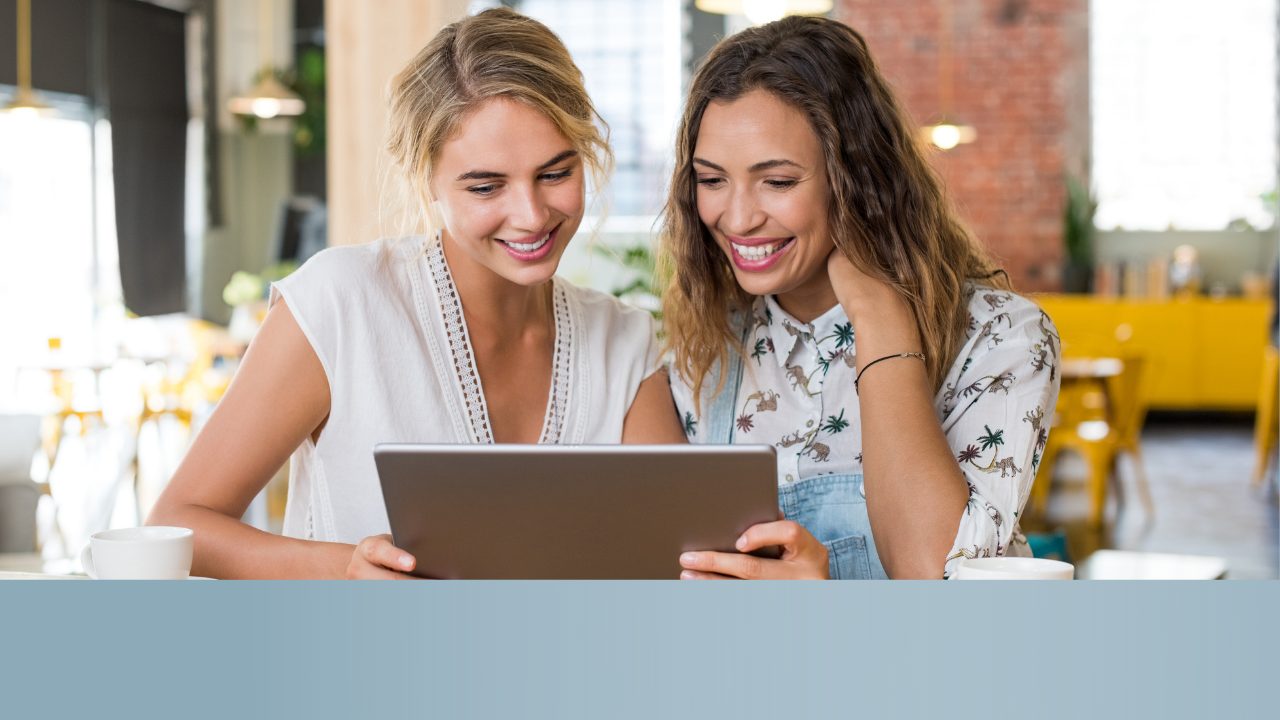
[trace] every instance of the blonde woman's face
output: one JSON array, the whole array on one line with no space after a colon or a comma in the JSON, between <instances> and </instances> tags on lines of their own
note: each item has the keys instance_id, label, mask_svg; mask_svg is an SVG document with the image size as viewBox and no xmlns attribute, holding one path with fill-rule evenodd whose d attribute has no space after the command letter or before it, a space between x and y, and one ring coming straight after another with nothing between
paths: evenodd
<instances>
[{"instance_id":1,"label":"blonde woman's face","mask_svg":"<svg viewBox=\"0 0 1280 720\"><path fill-rule=\"evenodd\" d=\"M445 226L444 233L470 258L510 281L527 286L544 282L553 277L563 252L582 220L585 204L584 166L573 144L541 113L518 101L502 98L488 101L464 118L456 135L442 146L432 185L433 198L439 201Z\"/></svg>"},{"instance_id":2,"label":"blonde woman's face","mask_svg":"<svg viewBox=\"0 0 1280 720\"><path fill-rule=\"evenodd\" d=\"M699 216L731 263L737 280L744 289L754 295L784 295L816 284L829 289L825 261L835 245L828 233L829 188L821 146L805 115L768 92L756 91L730 102L712 101L705 110L694 151L693 168L697 175L697 203Z\"/></svg>"}]
</instances>

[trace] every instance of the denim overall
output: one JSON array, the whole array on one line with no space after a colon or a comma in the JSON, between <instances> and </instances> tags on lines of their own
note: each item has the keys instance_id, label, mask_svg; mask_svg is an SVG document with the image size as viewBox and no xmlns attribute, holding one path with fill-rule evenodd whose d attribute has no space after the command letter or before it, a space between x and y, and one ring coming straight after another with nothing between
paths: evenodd
<instances>
[{"instance_id":1,"label":"denim overall","mask_svg":"<svg viewBox=\"0 0 1280 720\"><path fill-rule=\"evenodd\" d=\"M827 547L829 552L829 571L832 579L888 579L875 548L868 516L861 474L815 476L779 486L779 506L786 519L796 522L805 528ZM699 429L708 444L730 444L734 443L734 419L744 372L742 357L731 351L728 374L723 390L708 405Z\"/></svg>"}]
</instances>

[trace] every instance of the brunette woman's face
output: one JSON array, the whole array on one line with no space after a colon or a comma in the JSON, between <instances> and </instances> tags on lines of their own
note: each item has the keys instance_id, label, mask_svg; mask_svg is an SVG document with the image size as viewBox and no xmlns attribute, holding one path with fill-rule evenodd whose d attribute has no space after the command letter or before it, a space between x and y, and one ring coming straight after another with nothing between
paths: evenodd
<instances>
[{"instance_id":1,"label":"brunette woman's face","mask_svg":"<svg viewBox=\"0 0 1280 720\"><path fill-rule=\"evenodd\" d=\"M565 248L581 222L586 204L582 161L574 146L543 114L521 102L498 97L481 105L463 120L454 136L443 145L436 165L431 194L441 205L446 235L470 258L510 281L527 286L543 283L553 276Z\"/></svg>"},{"instance_id":2,"label":"brunette woman's face","mask_svg":"<svg viewBox=\"0 0 1280 720\"><path fill-rule=\"evenodd\" d=\"M754 91L732 101L712 101L704 112L692 160L697 177L697 203L699 216L731 263L740 286L753 295L783 295L815 284L829 288L825 264L834 244L828 233L829 188L821 145L805 114L766 91Z\"/></svg>"}]
</instances>

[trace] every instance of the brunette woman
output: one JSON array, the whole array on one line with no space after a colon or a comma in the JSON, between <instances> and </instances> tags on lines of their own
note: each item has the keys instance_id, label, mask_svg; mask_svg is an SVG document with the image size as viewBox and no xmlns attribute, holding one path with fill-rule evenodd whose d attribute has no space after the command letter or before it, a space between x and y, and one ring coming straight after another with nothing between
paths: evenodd
<instances>
[{"instance_id":1,"label":"brunette woman","mask_svg":"<svg viewBox=\"0 0 1280 720\"><path fill-rule=\"evenodd\" d=\"M957 215L917 138L918 132L856 31L822 18L792 17L728 37L714 48L693 81L677 142L676 163L663 233L663 261L671 279L664 296L665 326L673 359L673 391L690 441L706 443L766 443L777 447L779 496L785 520L754 526L739 540L740 551L781 544L781 560L711 552L682 554L683 578L943 578L965 557L1029 554L1017 520L1032 485L1057 397L1059 341L1052 323L1034 304L1015 294Z\"/></svg>"},{"instance_id":2,"label":"brunette woman","mask_svg":"<svg viewBox=\"0 0 1280 720\"><path fill-rule=\"evenodd\" d=\"M422 204L433 203L441 223L435 234L326 250L272 289L271 309L230 387L148 518L150 523L194 528L196 546L192 574L219 577L404 577L416 559L393 546L371 450L381 442L552 443L684 442L664 373L655 373L658 352L649 315L553 278L561 255L583 219L586 172L603 180L611 158L577 68L560 40L542 24L506 9L495 9L445 27L392 82L389 151ZM283 538L257 530L239 521L247 506L291 453L293 457Z\"/></svg>"}]
</instances>

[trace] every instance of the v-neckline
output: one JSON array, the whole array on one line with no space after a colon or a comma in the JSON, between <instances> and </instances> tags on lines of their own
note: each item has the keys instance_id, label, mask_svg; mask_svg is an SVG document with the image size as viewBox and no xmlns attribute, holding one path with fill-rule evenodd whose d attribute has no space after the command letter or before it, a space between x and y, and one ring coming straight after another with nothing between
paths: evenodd
<instances>
[{"instance_id":1,"label":"v-neckline","mask_svg":"<svg viewBox=\"0 0 1280 720\"><path fill-rule=\"evenodd\" d=\"M439 232L427 251L427 259L437 294L445 329L452 378L461 392L469 433L464 432L474 443L495 444L492 425L481 379L475 361L476 357L458 292L445 258ZM554 334L551 381L538 444L555 444L562 440L571 370L572 332L567 294L558 278L551 279Z\"/></svg>"}]
</instances>

